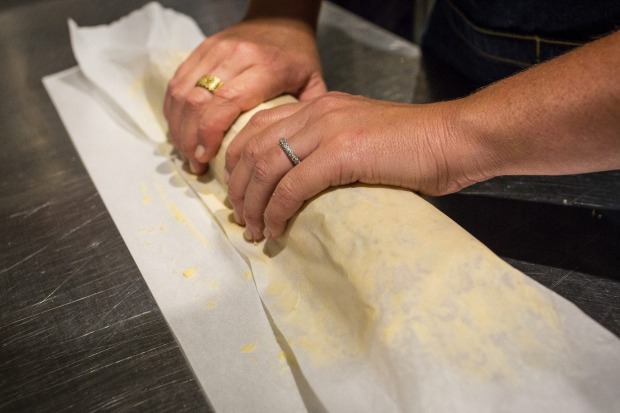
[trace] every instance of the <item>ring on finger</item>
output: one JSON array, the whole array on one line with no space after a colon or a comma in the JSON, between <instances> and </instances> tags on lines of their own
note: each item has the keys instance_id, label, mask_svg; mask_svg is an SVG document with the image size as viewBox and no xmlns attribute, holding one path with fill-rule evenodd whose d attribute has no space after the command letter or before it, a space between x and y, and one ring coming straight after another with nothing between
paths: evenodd
<instances>
[{"instance_id":1,"label":"ring on finger","mask_svg":"<svg viewBox=\"0 0 620 413\"><path fill-rule=\"evenodd\" d=\"M298 165L300 162L299 158L297 157L290 146L287 141L283 136L279 141L279 145L285 154L294 166Z\"/></svg>"},{"instance_id":2,"label":"ring on finger","mask_svg":"<svg viewBox=\"0 0 620 413\"><path fill-rule=\"evenodd\" d=\"M223 85L223 81L218 77L212 74L208 74L203 76L196 82L195 87L201 87L207 90L212 93L214 93Z\"/></svg>"}]
</instances>

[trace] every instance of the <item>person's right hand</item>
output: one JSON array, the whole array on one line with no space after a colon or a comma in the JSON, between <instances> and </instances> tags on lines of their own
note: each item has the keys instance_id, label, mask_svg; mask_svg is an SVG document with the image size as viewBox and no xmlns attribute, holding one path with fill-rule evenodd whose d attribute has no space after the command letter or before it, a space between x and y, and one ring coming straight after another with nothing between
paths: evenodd
<instances>
[{"instance_id":1,"label":"person's right hand","mask_svg":"<svg viewBox=\"0 0 620 413\"><path fill-rule=\"evenodd\" d=\"M244 21L208 38L199 45L178 69L168 85L164 105L164 113L167 119L172 142L182 156L186 158L192 171L197 174L205 173L207 163L217 153L225 132L240 114L269 99L284 93L294 94L301 101L313 98L326 92L326 87L322 75L313 29L301 21L283 18L256 18ZM213 93L195 85L199 78L209 73L223 80L223 85Z\"/></svg>"},{"instance_id":2,"label":"person's right hand","mask_svg":"<svg viewBox=\"0 0 620 413\"><path fill-rule=\"evenodd\" d=\"M468 108L466 99L422 105L417 105L375 100L336 92L330 92L310 101L283 105L258 112L236 136L227 148L225 172L228 183L228 199L233 207L235 222L245 226L245 238L251 241L278 237L284 233L287 223L305 202L329 187L359 183L407 188L426 195L445 195L494 175L494 166L487 148L477 140L473 129L461 122ZM296 163L286 154L279 142L283 137L300 162Z\"/></svg>"}]
</instances>

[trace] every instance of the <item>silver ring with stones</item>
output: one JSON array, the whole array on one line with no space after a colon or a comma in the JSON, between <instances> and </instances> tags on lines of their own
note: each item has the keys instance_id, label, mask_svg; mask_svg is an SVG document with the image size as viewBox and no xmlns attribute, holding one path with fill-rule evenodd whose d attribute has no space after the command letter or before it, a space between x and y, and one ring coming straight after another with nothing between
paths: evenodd
<instances>
[{"instance_id":1,"label":"silver ring with stones","mask_svg":"<svg viewBox=\"0 0 620 413\"><path fill-rule=\"evenodd\" d=\"M285 154L294 166L298 165L300 162L299 158L295 155L292 149L289 145L287 141L283 136L279 141L279 145Z\"/></svg>"}]
</instances>

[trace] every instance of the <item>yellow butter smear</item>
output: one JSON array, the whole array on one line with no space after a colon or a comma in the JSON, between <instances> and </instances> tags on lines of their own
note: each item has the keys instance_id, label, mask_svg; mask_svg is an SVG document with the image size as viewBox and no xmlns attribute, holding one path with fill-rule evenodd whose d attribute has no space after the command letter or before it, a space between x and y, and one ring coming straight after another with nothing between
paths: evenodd
<instances>
[{"instance_id":1,"label":"yellow butter smear","mask_svg":"<svg viewBox=\"0 0 620 413\"><path fill-rule=\"evenodd\" d=\"M145 185L142 185L140 189L141 190L142 198L142 203L145 205L150 205L151 201L151 197Z\"/></svg>"},{"instance_id":2,"label":"yellow butter smear","mask_svg":"<svg viewBox=\"0 0 620 413\"><path fill-rule=\"evenodd\" d=\"M266 300L279 323L296 355L304 354L318 367L340 362L344 358L367 358L372 353L400 354L404 357L421 357L450 366L473 378L517 381L522 363L535 367L545 367L552 363L551 355L565 345L555 308L539 287L493 254L472 237L438 212L416 195L390 189L357 187L332 191L315 200L299 215L284 239L267 242L265 250L272 259L260 261L255 273L266 278ZM410 219L413 214L415 231L407 232L397 219ZM356 202L356 192L365 191L366 202ZM327 214L334 204L347 214ZM361 228L358 223L371 220L374 225Z\"/></svg>"},{"instance_id":3,"label":"yellow butter smear","mask_svg":"<svg viewBox=\"0 0 620 413\"><path fill-rule=\"evenodd\" d=\"M255 351L257 347L257 344L255 343L250 343L243 346L242 345L241 352L244 353L250 353Z\"/></svg>"},{"instance_id":4,"label":"yellow butter smear","mask_svg":"<svg viewBox=\"0 0 620 413\"><path fill-rule=\"evenodd\" d=\"M175 220L186 227L193 237L197 240L205 247L210 247L210 243L205 237L197 228L192 221L187 218L178 207L177 205L172 202L165 192L163 188L157 188L161 198L165 201L168 208L171 214Z\"/></svg>"}]
</instances>

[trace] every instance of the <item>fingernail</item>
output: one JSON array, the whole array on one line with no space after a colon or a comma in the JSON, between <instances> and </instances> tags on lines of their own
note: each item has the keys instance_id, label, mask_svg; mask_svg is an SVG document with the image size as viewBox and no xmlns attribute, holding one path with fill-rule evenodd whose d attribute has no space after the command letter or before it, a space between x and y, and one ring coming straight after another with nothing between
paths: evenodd
<instances>
[{"instance_id":1,"label":"fingernail","mask_svg":"<svg viewBox=\"0 0 620 413\"><path fill-rule=\"evenodd\" d=\"M205 148L204 146L199 144L196 148L195 153L195 158L200 159L201 159L206 152Z\"/></svg>"},{"instance_id":2,"label":"fingernail","mask_svg":"<svg viewBox=\"0 0 620 413\"><path fill-rule=\"evenodd\" d=\"M243 223L238 213L234 210L233 211L233 215L234 219L237 224L242 225Z\"/></svg>"},{"instance_id":3,"label":"fingernail","mask_svg":"<svg viewBox=\"0 0 620 413\"><path fill-rule=\"evenodd\" d=\"M199 170L199 168L197 164L193 161L189 161L189 167L191 172L195 174L198 174Z\"/></svg>"},{"instance_id":4,"label":"fingernail","mask_svg":"<svg viewBox=\"0 0 620 413\"><path fill-rule=\"evenodd\" d=\"M265 230L263 232L264 237L267 239L271 239L271 231L270 233L269 229L265 228Z\"/></svg>"},{"instance_id":5,"label":"fingernail","mask_svg":"<svg viewBox=\"0 0 620 413\"><path fill-rule=\"evenodd\" d=\"M230 179L230 173L225 168L224 175L225 183L227 186Z\"/></svg>"},{"instance_id":6,"label":"fingernail","mask_svg":"<svg viewBox=\"0 0 620 413\"><path fill-rule=\"evenodd\" d=\"M246 228L244 232L244 238L248 241L254 241L254 237L250 228Z\"/></svg>"}]
</instances>

